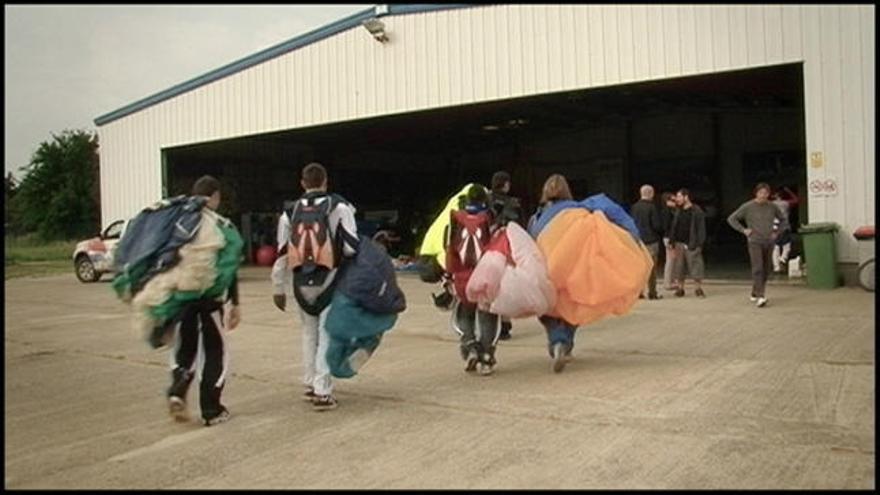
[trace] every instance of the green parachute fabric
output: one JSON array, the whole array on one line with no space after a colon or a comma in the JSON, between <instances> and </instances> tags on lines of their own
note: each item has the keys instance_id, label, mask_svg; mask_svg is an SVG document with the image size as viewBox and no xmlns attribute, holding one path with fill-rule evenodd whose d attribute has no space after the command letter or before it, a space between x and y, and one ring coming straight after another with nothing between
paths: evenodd
<instances>
[{"instance_id":1,"label":"green parachute fabric","mask_svg":"<svg viewBox=\"0 0 880 495\"><path fill-rule=\"evenodd\" d=\"M429 228L426 234L419 251L419 255L435 257L439 265L445 269L446 264L444 242L444 233L447 226L449 225L451 216L450 211L458 209L458 200L460 196L466 195L468 190L474 183L469 183L451 197L448 201L444 209L433 222Z\"/></svg>"},{"instance_id":2,"label":"green parachute fabric","mask_svg":"<svg viewBox=\"0 0 880 495\"><path fill-rule=\"evenodd\" d=\"M216 270L216 278L213 285L205 291L175 291L164 303L150 308L150 314L158 321L164 323L174 318L187 303L203 297L212 298L220 298L230 286L237 272L239 265L243 240L235 228L231 225L225 225L219 221L217 226L222 233L225 243L224 247L217 253Z\"/></svg>"},{"instance_id":3,"label":"green parachute fabric","mask_svg":"<svg viewBox=\"0 0 880 495\"><path fill-rule=\"evenodd\" d=\"M158 347L169 342L173 332L171 324L187 303L202 298L220 299L229 288L236 275L240 263L243 240L232 223L212 210L202 209L198 230L193 239L178 249L179 260L175 266L152 277L134 297L129 296L130 283L138 278L147 266L136 266L114 279L113 287L120 299L132 305L134 328L147 338L151 345Z\"/></svg>"},{"instance_id":4,"label":"green parachute fabric","mask_svg":"<svg viewBox=\"0 0 880 495\"><path fill-rule=\"evenodd\" d=\"M149 263L149 259L145 259L126 270L120 272L113 278L111 286L116 293L118 298L126 302L130 302L131 296L131 288L134 282L140 279L148 269Z\"/></svg>"}]
</instances>

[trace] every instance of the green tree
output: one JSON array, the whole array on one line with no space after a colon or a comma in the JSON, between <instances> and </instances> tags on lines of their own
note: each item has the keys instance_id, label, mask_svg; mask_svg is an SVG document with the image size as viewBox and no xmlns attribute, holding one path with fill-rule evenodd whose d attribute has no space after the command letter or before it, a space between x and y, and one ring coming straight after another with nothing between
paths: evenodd
<instances>
[{"instance_id":1,"label":"green tree","mask_svg":"<svg viewBox=\"0 0 880 495\"><path fill-rule=\"evenodd\" d=\"M10 205L11 200L14 198L17 187L17 184L15 179L11 172L8 173L5 179L4 202L5 224L7 228L11 227L11 222L15 216L11 216L11 212Z\"/></svg>"},{"instance_id":2,"label":"green tree","mask_svg":"<svg viewBox=\"0 0 880 495\"><path fill-rule=\"evenodd\" d=\"M92 235L100 229L99 176L98 142L97 135L81 130L65 130L59 135L53 134L51 142L42 142L31 158L30 164L22 168L25 173L13 199L14 218L20 230L37 233L44 239L73 239Z\"/></svg>"}]
</instances>

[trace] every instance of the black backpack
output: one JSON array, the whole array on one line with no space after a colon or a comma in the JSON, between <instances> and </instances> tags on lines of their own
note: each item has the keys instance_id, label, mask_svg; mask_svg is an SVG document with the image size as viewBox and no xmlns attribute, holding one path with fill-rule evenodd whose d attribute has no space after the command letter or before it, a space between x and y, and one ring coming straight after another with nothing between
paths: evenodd
<instances>
[{"instance_id":1,"label":"black backpack","mask_svg":"<svg viewBox=\"0 0 880 495\"><path fill-rule=\"evenodd\" d=\"M335 195L323 193L311 193L305 195L295 202L286 212L290 221L290 234L286 248L288 260L288 269L293 270L293 293L301 307L309 314L317 316L330 303L338 278L336 276L314 302L307 301L299 288L306 287L318 287L323 286L328 276L339 266L341 258L340 236L334 236L330 228L329 215L340 201Z\"/></svg>"},{"instance_id":2,"label":"black backpack","mask_svg":"<svg viewBox=\"0 0 880 495\"><path fill-rule=\"evenodd\" d=\"M492 230L493 232L498 229L505 226L510 221L518 223L521 221L521 208L519 199L502 193L495 193L493 192L490 197L490 208L493 213L493 219Z\"/></svg>"},{"instance_id":3,"label":"black backpack","mask_svg":"<svg viewBox=\"0 0 880 495\"><path fill-rule=\"evenodd\" d=\"M330 228L329 217L337 202L331 195L316 195L314 196L305 196L296 202L287 212L290 223L290 234L287 247L288 267L293 270L308 273L322 269L330 271L338 267L340 254L338 243Z\"/></svg>"}]
</instances>

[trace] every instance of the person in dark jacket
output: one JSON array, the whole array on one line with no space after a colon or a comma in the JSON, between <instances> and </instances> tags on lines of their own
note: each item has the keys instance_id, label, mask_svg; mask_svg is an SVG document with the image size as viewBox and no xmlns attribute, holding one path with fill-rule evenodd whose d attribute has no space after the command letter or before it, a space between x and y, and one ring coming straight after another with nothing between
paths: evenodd
<instances>
[{"instance_id":1,"label":"person in dark jacket","mask_svg":"<svg viewBox=\"0 0 880 495\"><path fill-rule=\"evenodd\" d=\"M499 228L505 226L509 222L514 222L522 226L523 222L520 200L517 198L509 195L511 184L511 178L510 174L504 171L499 171L492 175L491 186L492 187L489 198L489 205L492 210L494 215L493 222L493 232ZM499 340L508 340L511 338L512 322L508 319L502 319Z\"/></svg>"},{"instance_id":2,"label":"person in dark jacket","mask_svg":"<svg viewBox=\"0 0 880 495\"><path fill-rule=\"evenodd\" d=\"M664 254L663 261L664 266L663 271L663 286L664 290L672 291L676 289L673 284L674 253L669 240L668 234L674 214L678 209L676 201L675 194L671 192L664 192L661 196L661 207L660 214L663 231L663 238L662 240L664 248L663 253Z\"/></svg>"},{"instance_id":3,"label":"person in dark jacket","mask_svg":"<svg viewBox=\"0 0 880 495\"><path fill-rule=\"evenodd\" d=\"M654 265L649 276L648 287L648 298L652 300L662 298L657 293L656 284L660 241L664 232L659 212L654 201L654 188L647 184L640 187L640 200L632 205L631 214L638 228L641 239L651 254ZM640 294L640 298L644 298L644 294Z\"/></svg>"},{"instance_id":4,"label":"person in dark jacket","mask_svg":"<svg viewBox=\"0 0 880 495\"><path fill-rule=\"evenodd\" d=\"M701 286L704 275L704 265L702 253L702 248L706 239L705 214L699 206L691 202L688 189L682 188L676 193L676 202L680 208L674 213L667 235L672 247L674 261L673 276L676 287L675 297L682 297L685 293L684 288L686 275L690 275L696 285L695 296L703 298L705 294Z\"/></svg>"}]
</instances>

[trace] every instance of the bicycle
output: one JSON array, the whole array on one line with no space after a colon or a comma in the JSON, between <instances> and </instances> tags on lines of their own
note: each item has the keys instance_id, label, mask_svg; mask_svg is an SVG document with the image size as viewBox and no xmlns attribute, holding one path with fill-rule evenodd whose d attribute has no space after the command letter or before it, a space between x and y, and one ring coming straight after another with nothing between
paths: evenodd
<instances>
[{"instance_id":1,"label":"bicycle","mask_svg":"<svg viewBox=\"0 0 880 495\"><path fill-rule=\"evenodd\" d=\"M856 240L860 242L859 251L859 255L861 262L858 269L857 274L859 285L867 291L873 292L875 288L875 268L874 245L874 237L875 235L874 226L864 226L857 229L853 234Z\"/></svg>"},{"instance_id":2,"label":"bicycle","mask_svg":"<svg viewBox=\"0 0 880 495\"><path fill-rule=\"evenodd\" d=\"M875 258L871 258L861 264L858 269L858 280L860 285L867 291L874 292L875 286Z\"/></svg>"}]
</instances>

